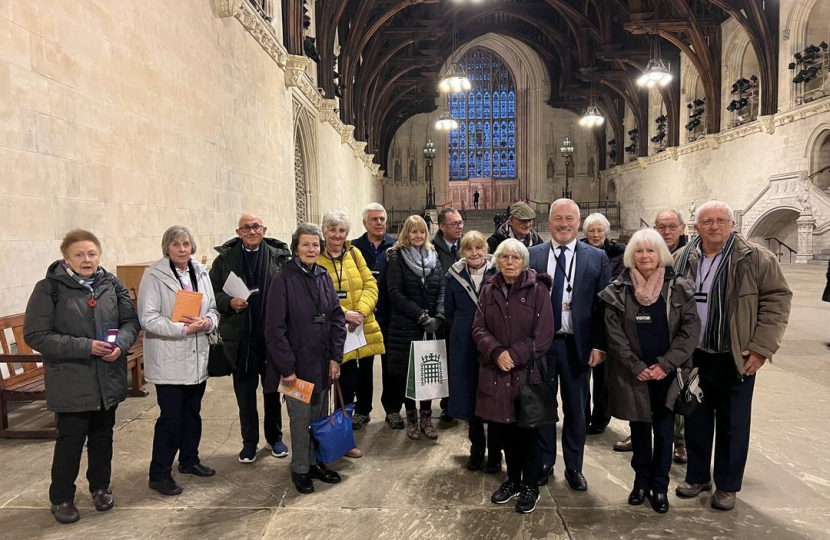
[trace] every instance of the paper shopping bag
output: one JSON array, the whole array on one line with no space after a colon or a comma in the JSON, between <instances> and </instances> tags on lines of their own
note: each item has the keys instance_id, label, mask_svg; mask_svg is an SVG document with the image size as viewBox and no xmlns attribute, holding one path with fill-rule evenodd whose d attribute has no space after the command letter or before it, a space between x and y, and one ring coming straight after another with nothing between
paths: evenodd
<instances>
[{"instance_id":1,"label":"paper shopping bag","mask_svg":"<svg viewBox=\"0 0 830 540\"><path fill-rule=\"evenodd\" d=\"M412 341L410 348L406 397L417 401L443 398L449 396L446 345L444 340L426 340L424 341Z\"/></svg>"}]
</instances>

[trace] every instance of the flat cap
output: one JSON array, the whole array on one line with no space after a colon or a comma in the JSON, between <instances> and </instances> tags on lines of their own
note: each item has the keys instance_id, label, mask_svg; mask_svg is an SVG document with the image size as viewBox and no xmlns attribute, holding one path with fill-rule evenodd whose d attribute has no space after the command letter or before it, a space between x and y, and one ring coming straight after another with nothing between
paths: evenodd
<instances>
[{"instance_id":1,"label":"flat cap","mask_svg":"<svg viewBox=\"0 0 830 540\"><path fill-rule=\"evenodd\" d=\"M536 219L536 213L530 206L523 202L516 202L511 206L510 215L515 218L521 220L525 220Z\"/></svg>"}]
</instances>

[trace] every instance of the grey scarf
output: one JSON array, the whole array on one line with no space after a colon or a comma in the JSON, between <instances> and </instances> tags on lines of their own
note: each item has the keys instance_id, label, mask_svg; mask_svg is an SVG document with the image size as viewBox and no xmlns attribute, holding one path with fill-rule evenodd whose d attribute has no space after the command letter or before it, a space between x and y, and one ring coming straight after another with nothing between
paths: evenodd
<instances>
[{"instance_id":1,"label":"grey scarf","mask_svg":"<svg viewBox=\"0 0 830 540\"><path fill-rule=\"evenodd\" d=\"M401 253L406 264L423 282L426 278L436 267L437 259L436 251L422 247L420 249L411 246L400 249Z\"/></svg>"}]
</instances>

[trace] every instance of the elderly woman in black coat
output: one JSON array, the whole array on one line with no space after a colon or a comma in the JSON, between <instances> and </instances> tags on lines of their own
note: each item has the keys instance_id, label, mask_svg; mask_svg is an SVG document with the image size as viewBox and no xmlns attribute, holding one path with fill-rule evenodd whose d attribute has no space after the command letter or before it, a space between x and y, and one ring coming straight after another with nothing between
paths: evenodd
<instances>
[{"instance_id":1,"label":"elderly woman in black coat","mask_svg":"<svg viewBox=\"0 0 830 540\"><path fill-rule=\"evenodd\" d=\"M469 471L479 470L483 462L486 448L488 452L487 472L496 473L501 471L501 446L492 431L485 437L484 421L475 415L476 395L479 368L478 351L472 337L472 327L477 308L479 294L486 279L498 272L492 255L487 254L488 248L486 239L479 231L470 231L462 237L460 248L461 259L451 266L447 273L445 297L445 317L450 330L448 347L450 396L449 401L449 414L454 418L468 421L468 436L471 443L470 456L465 466Z\"/></svg>"},{"instance_id":2,"label":"elderly woman in black coat","mask_svg":"<svg viewBox=\"0 0 830 540\"><path fill-rule=\"evenodd\" d=\"M283 270L272 278L266 303L265 337L267 350L265 393L275 392L281 379L286 386L293 387L298 379L315 384L309 404L290 397L285 400L290 422L292 451L291 466L291 477L296 489L305 495L314 491L313 479L332 484L341 482L340 476L316 459L316 444L310 433L310 422L326 416L330 382L339 378L346 335L345 317L332 281L325 268L317 264L322 244L322 233L318 225L307 223L300 226L292 235L291 248L293 259L287 263Z\"/></svg>"},{"instance_id":3,"label":"elderly woman in black coat","mask_svg":"<svg viewBox=\"0 0 830 540\"><path fill-rule=\"evenodd\" d=\"M388 364L383 383L382 403L387 414L386 421L392 428L402 428L403 424L399 413L402 401L405 405L407 417L406 428L408 438L419 440L422 432L428 439L437 439L438 435L432 423L431 400L420 401L420 420L414 402L405 398L410 345L414 341L422 341L425 334L435 334L443 323L445 283L442 269L435 250L428 239L427 223L420 216L414 215L407 218L394 246L387 251L387 289L389 300L390 314L386 360Z\"/></svg>"},{"instance_id":4,"label":"elderly woman in black coat","mask_svg":"<svg viewBox=\"0 0 830 540\"><path fill-rule=\"evenodd\" d=\"M64 237L60 247L63 258L50 265L45 278L36 284L25 313L24 334L26 344L42 353L47 407L57 415L58 437L54 451L49 492L52 514L59 523L74 523L81 517L74 503L76 483L85 442L88 450L87 480L96 511L108 511L115 503L110 486L113 446L113 432L117 405L127 397L127 353L137 338L140 326L128 292L118 279L99 266L102 245L92 232L74 229Z\"/></svg>"},{"instance_id":5,"label":"elderly woman in black coat","mask_svg":"<svg viewBox=\"0 0 830 540\"><path fill-rule=\"evenodd\" d=\"M680 391L675 371L691 364L691 357L699 341L700 326L692 282L676 275L672 267L673 260L661 236L654 229L642 229L633 234L623 257L626 270L598 295L605 303L605 324L608 343L608 385L611 415L630 422L633 453L631 464L635 472L634 486L628 498L629 505L641 505L648 497L655 512L664 513L669 509L667 494L672 457L674 416L673 408Z\"/></svg>"}]
</instances>

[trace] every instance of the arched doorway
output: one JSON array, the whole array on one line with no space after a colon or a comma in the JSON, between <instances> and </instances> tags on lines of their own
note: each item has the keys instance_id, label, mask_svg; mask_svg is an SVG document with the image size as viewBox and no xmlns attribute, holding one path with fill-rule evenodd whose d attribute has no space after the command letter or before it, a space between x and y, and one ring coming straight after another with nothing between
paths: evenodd
<instances>
[{"instance_id":1,"label":"arched doorway","mask_svg":"<svg viewBox=\"0 0 830 540\"><path fill-rule=\"evenodd\" d=\"M780 262L795 262L798 245L798 230L797 221L800 215L799 210L789 207L777 207L767 212L756 221L747 235L749 240L767 248L778 256Z\"/></svg>"},{"instance_id":2,"label":"arched doorway","mask_svg":"<svg viewBox=\"0 0 830 540\"><path fill-rule=\"evenodd\" d=\"M818 134L810 158L810 174L815 175L812 179L816 186L830 195L830 129L826 129Z\"/></svg>"},{"instance_id":3,"label":"arched doorway","mask_svg":"<svg viewBox=\"0 0 830 540\"><path fill-rule=\"evenodd\" d=\"M609 180L606 192L606 200L612 202L617 202L617 189L615 181L612 179Z\"/></svg>"}]
</instances>

